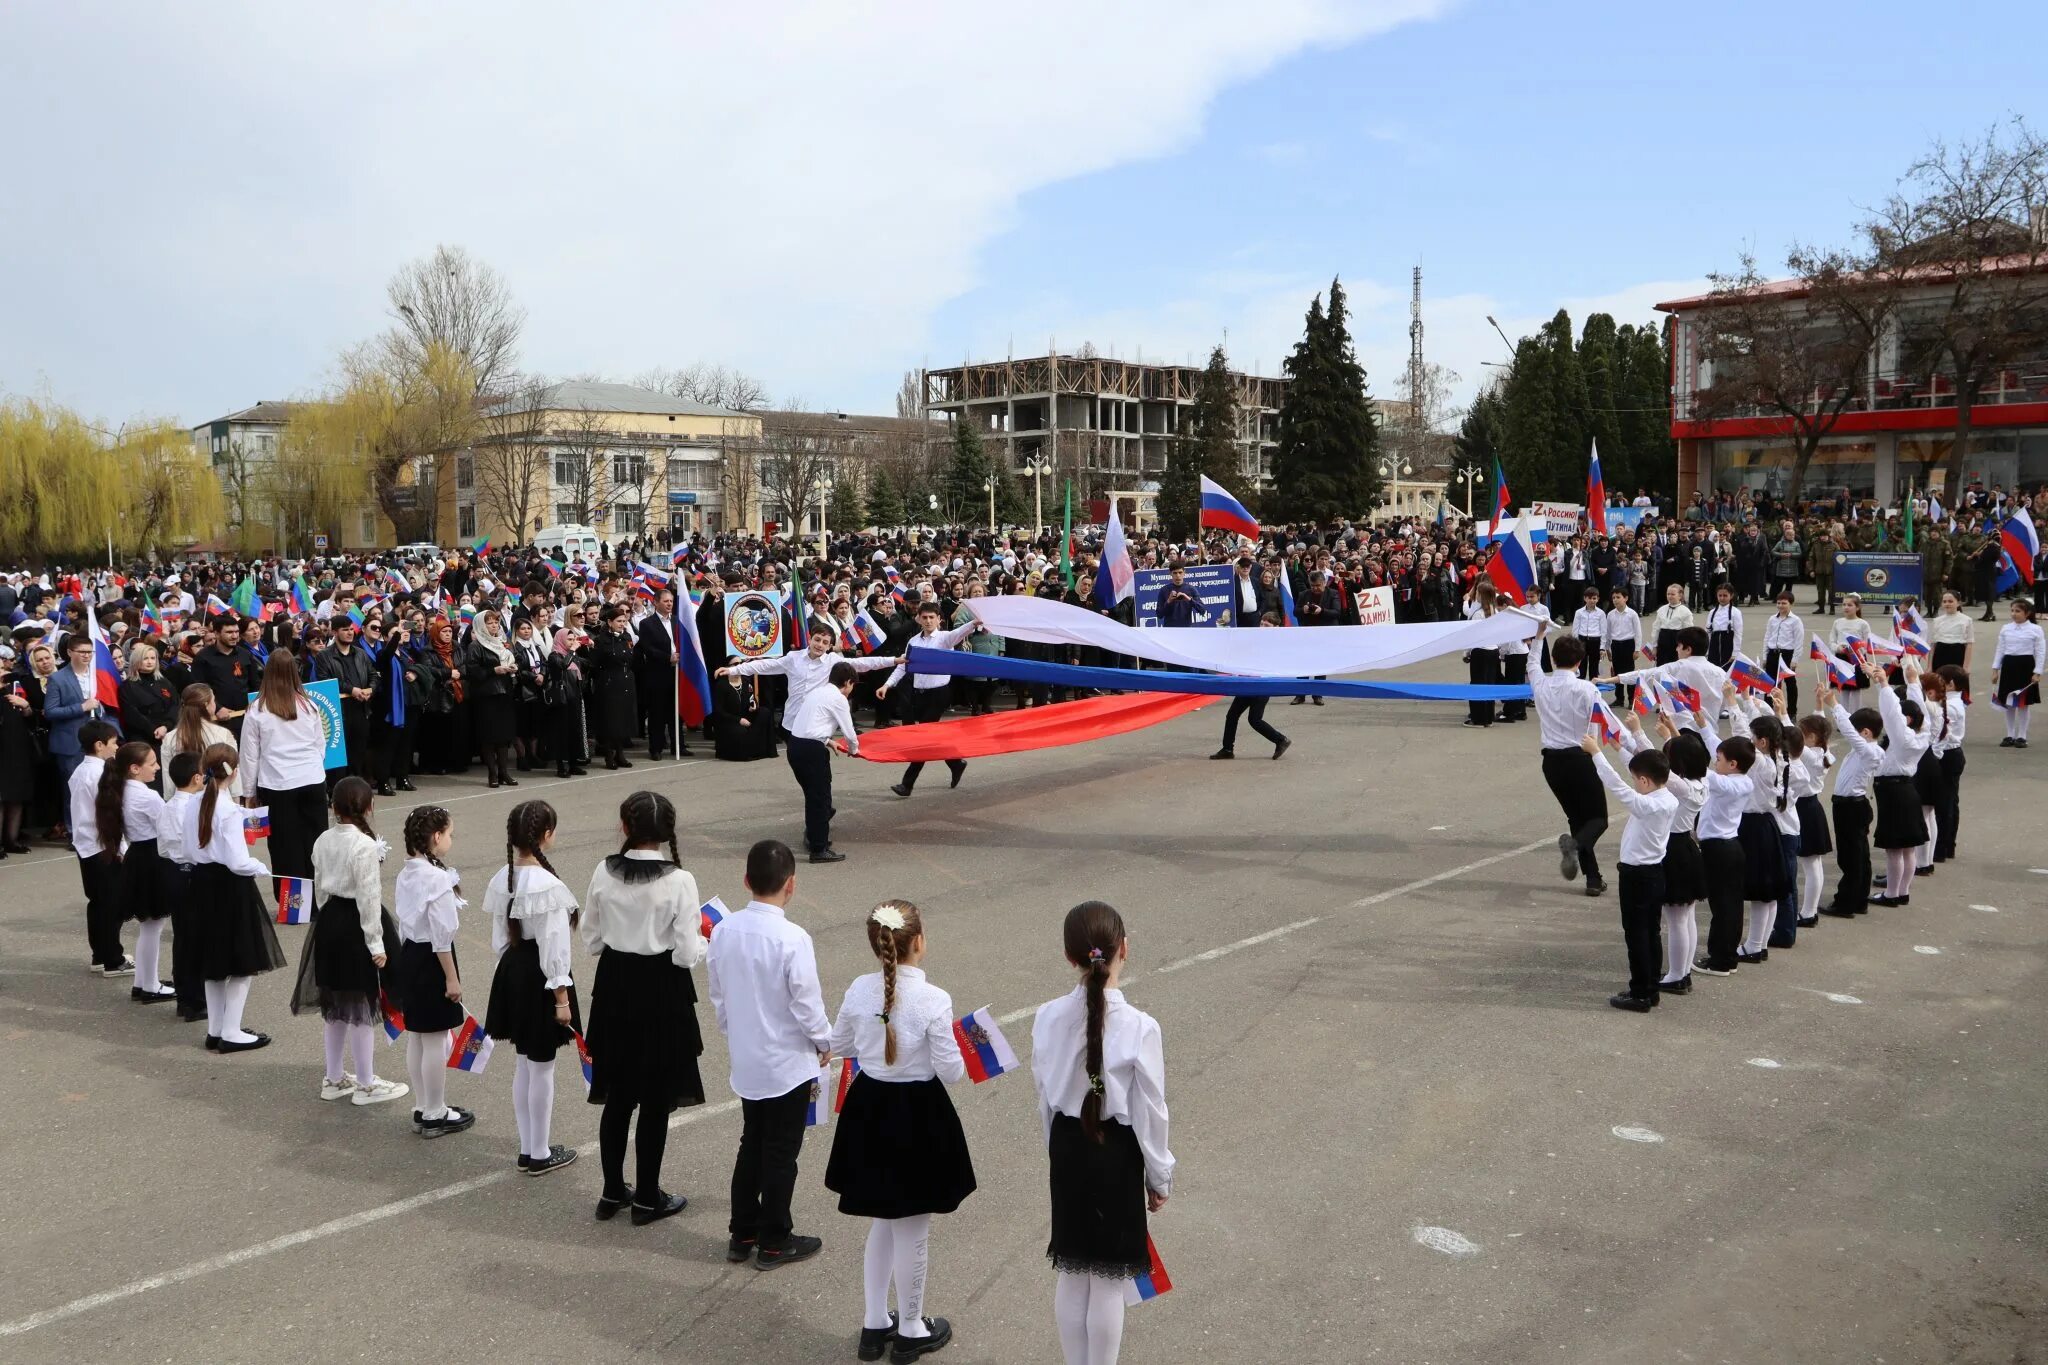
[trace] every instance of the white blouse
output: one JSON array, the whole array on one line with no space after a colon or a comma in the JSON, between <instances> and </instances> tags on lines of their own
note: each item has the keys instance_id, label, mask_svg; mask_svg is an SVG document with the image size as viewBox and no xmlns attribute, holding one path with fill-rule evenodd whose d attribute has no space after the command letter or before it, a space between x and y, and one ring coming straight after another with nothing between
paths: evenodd
<instances>
[{"instance_id":1,"label":"white blouse","mask_svg":"<svg viewBox=\"0 0 2048 1365\"><path fill-rule=\"evenodd\" d=\"M2039 624L2029 621L2025 623L2007 622L1998 632L1992 666L1996 670L2004 659L2015 657L2031 657L2034 662L2034 673L2048 671L2048 638Z\"/></svg>"},{"instance_id":2,"label":"white blouse","mask_svg":"<svg viewBox=\"0 0 2048 1365\"><path fill-rule=\"evenodd\" d=\"M1871 636L1871 628L1869 622L1861 617L1853 618L1837 617L1831 624L1830 645L1838 654L1846 648L1848 639L1852 637L1867 639Z\"/></svg>"},{"instance_id":3,"label":"white blouse","mask_svg":"<svg viewBox=\"0 0 2048 1365\"><path fill-rule=\"evenodd\" d=\"M254 858L244 836L244 817L247 809L236 803L223 791L216 795L211 827L204 845L200 843L201 821L204 796L203 790L188 806L184 828L186 849L190 862L196 865L218 864L241 876L255 877L269 875L269 870Z\"/></svg>"},{"instance_id":4,"label":"white blouse","mask_svg":"<svg viewBox=\"0 0 2048 1365\"><path fill-rule=\"evenodd\" d=\"M1101 1118L1123 1122L1133 1130L1145 1160L1147 1189L1169 1195L1176 1161L1168 1147L1168 1112L1164 1094L1163 1042L1159 1026L1152 1017L1127 1004L1120 989L1105 991ZM1078 1119L1091 1086L1086 1070L1087 1001L1085 987L1077 986L1072 992L1040 1006L1034 1022L1032 1067L1044 1133L1049 1143L1054 1115L1064 1114Z\"/></svg>"},{"instance_id":5,"label":"white blouse","mask_svg":"<svg viewBox=\"0 0 2048 1365\"><path fill-rule=\"evenodd\" d=\"M637 955L669 954L676 966L687 970L702 961L706 951L700 918L701 902L693 875L672 864L663 851L632 849L619 856L631 861L657 863L667 871L644 881L628 881L612 873L610 857L601 861L592 873L582 909L581 935L588 951L600 954L606 947Z\"/></svg>"},{"instance_id":6,"label":"white blouse","mask_svg":"<svg viewBox=\"0 0 2048 1365\"><path fill-rule=\"evenodd\" d=\"M1973 622L1967 614L1959 610L1937 614L1928 625L1928 638L1929 644L1969 644L1973 638Z\"/></svg>"},{"instance_id":7,"label":"white blouse","mask_svg":"<svg viewBox=\"0 0 2048 1365\"><path fill-rule=\"evenodd\" d=\"M1938 755L1962 748L1967 722L1967 708L1959 696L1951 693L1944 698L1942 718L1929 717L1926 723L1931 727L1930 749Z\"/></svg>"},{"instance_id":8,"label":"white blouse","mask_svg":"<svg viewBox=\"0 0 2048 1365\"><path fill-rule=\"evenodd\" d=\"M863 1073L879 1081L910 1082L936 1078L953 1085L966 1077L966 1068L952 1028L954 1017L950 994L930 983L921 967L899 966L896 970L896 989L888 1026L896 1034L896 1064L886 1063L884 1025L880 1017L883 1007L883 979L879 971L856 978L847 989L831 1030L830 1051L857 1059Z\"/></svg>"},{"instance_id":9,"label":"white blouse","mask_svg":"<svg viewBox=\"0 0 2048 1365\"><path fill-rule=\"evenodd\" d=\"M1918 730L1911 726L1893 689L1889 687L1877 687L1880 714L1885 727L1886 745L1877 772L1878 776L1911 776L1915 774L1920 757L1927 749L1931 740L1925 714L1926 706L1923 693L1916 683L1907 688L1908 698L1922 704L1923 718Z\"/></svg>"},{"instance_id":10,"label":"white blouse","mask_svg":"<svg viewBox=\"0 0 2048 1365\"><path fill-rule=\"evenodd\" d=\"M315 841L311 854L315 904L338 897L354 900L359 924L371 957L387 953L382 938L381 841L373 839L352 825L338 824L323 832Z\"/></svg>"},{"instance_id":11,"label":"white blouse","mask_svg":"<svg viewBox=\"0 0 2048 1365\"><path fill-rule=\"evenodd\" d=\"M309 701L300 704L293 720L284 720L259 705L252 705L243 719L238 777L245 797L253 797L258 790L287 791L324 783L326 741L318 707Z\"/></svg>"},{"instance_id":12,"label":"white blouse","mask_svg":"<svg viewBox=\"0 0 2048 1365\"><path fill-rule=\"evenodd\" d=\"M160 744L160 782L163 793L167 800L175 793L169 770L172 758L181 751L176 728L172 727L165 735ZM234 734L211 721L201 721L202 748L195 758L203 754L205 748L217 744L234 744Z\"/></svg>"},{"instance_id":13,"label":"white blouse","mask_svg":"<svg viewBox=\"0 0 2048 1365\"><path fill-rule=\"evenodd\" d=\"M518 919L522 938L536 941L546 987L551 990L571 985L572 934L571 917L579 910L573 894L556 876L538 865L517 866L517 881L507 890L513 868L501 867L486 888L484 911L491 916L493 950L501 956L513 942L509 921Z\"/></svg>"},{"instance_id":14,"label":"white blouse","mask_svg":"<svg viewBox=\"0 0 2048 1365\"><path fill-rule=\"evenodd\" d=\"M122 815L124 832L130 843L156 839L159 816L166 803L154 787L133 778L124 783L122 798Z\"/></svg>"},{"instance_id":15,"label":"white blouse","mask_svg":"<svg viewBox=\"0 0 2048 1365\"><path fill-rule=\"evenodd\" d=\"M197 793L176 791L161 807L157 814L156 833L159 856L175 864L188 865L192 862L191 849L187 832L188 811L199 799Z\"/></svg>"},{"instance_id":16,"label":"white blouse","mask_svg":"<svg viewBox=\"0 0 2048 1365\"><path fill-rule=\"evenodd\" d=\"M466 902L457 894L460 886L460 871L436 864L422 855L409 858L395 880L393 912L403 942L427 943L435 952L452 951L459 924L458 911Z\"/></svg>"}]
</instances>

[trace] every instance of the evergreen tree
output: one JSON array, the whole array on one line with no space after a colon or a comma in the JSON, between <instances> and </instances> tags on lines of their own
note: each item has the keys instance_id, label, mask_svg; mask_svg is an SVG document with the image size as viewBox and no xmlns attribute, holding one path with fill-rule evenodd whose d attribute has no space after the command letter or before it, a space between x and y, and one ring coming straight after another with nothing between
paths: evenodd
<instances>
[{"instance_id":1,"label":"evergreen tree","mask_svg":"<svg viewBox=\"0 0 2048 1365\"><path fill-rule=\"evenodd\" d=\"M954 421L952 457L937 491L942 518L949 524L977 523L984 519L987 496L984 486L991 468L980 434L973 421L963 416Z\"/></svg>"},{"instance_id":2,"label":"evergreen tree","mask_svg":"<svg viewBox=\"0 0 2048 1365\"><path fill-rule=\"evenodd\" d=\"M1363 517L1369 512L1378 483L1376 464L1378 429L1366 392L1365 376L1348 333L1342 285L1333 279L1327 312L1319 295L1307 315L1303 338L1284 365L1290 384L1280 411L1278 448L1274 463L1273 515L1279 520L1331 522L1343 517Z\"/></svg>"},{"instance_id":3,"label":"evergreen tree","mask_svg":"<svg viewBox=\"0 0 2048 1365\"><path fill-rule=\"evenodd\" d=\"M867 509L873 525L884 528L901 525L905 521L903 500L888 469L883 467L875 470L866 491Z\"/></svg>"},{"instance_id":4,"label":"evergreen tree","mask_svg":"<svg viewBox=\"0 0 2048 1365\"><path fill-rule=\"evenodd\" d=\"M1583 497L1589 436L1586 386L1574 345L1570 316L1561 309L1535 336L1521 339L1508 383L1503 463L1513 492L1523 502L1542 499L1577 501Z\"/></svg>"},{"instance_id":5,"label":"evergreen tree","mask_svg":"<svg viewBox=\"0 0 2048 1365\"><path fill-rule=\"evenodd\" d=\"M850 477L851 469L843 467L835 482L828 513L831 528L842 531L862 528L868 525L863 496L857 479Z\"/></svg>"},{"instance_id":6,"label":"evergreen tree","mask_svg":"<svg viewBox=\"0 0 2048 1365\"><path fill-rule=\"evenodd\" d=\"M1161 483L1158 505L1162 525L1169 536L1182 537L1198 530L1201 476L1208 476L1250 506L1251 500L1239 466L1236 442L1238 411L1236 397L1223 347L1214 347L1179 435L1170 447L1167 468Z\"/></svg>"},{"instance_id":7,"label":"evergreen tree","mask_svg":"<svg viewBox=\"0 0 2048 1365\"><path fill-rule=\"evenodd\" d=\"M1655 324L1622 328L1617 338L1617 355L1621 360L1621 379L1618 389L1620 439L1626 455L1625 472L1629 488L1646 488L1671 506L1676 490L1676 448L1670 433L1669 392L1670 362L1664 326Z\"/></svg>"},{"instance_id":8,"label":"evergreen tree","mask_svg":"<svg viewBox=\"0 0 2048 1365\"><path fill-rule=\"evenodd\" d=\"M1457 469L1475 469L1483 476L1469 486L1454 482L1446 485L1445 494L1455 508L1464 506L1460 499L1469 498L1472 514L1479 518L1489 517L1494 510L1492 476L1496 461L1501 458L1504 447L1503 436L1507 414L1503 386L1491 386L1480 393L1468 409L1454 438Z\"/></svg>"},{"instance_id":9,"label":"evergreen tree","mask_svg":"<svg viewBox=\"0 0 2048 1365\"><path fill-rule=\"evenodd\" d=\"M1620 387L1620 361L1617 354L1618 332L1612 316L1597 312L1586 318L1579 343L1579 358L1587 399L1586 433L1589 443L1597 441L1602 463L1603 479L1611 492L1625 487L1629 462L1623 449L1618 410L1626 406ZM1582 500L1584 480L1582 475L1580 485Z\"/></svg>"}]
</instances>

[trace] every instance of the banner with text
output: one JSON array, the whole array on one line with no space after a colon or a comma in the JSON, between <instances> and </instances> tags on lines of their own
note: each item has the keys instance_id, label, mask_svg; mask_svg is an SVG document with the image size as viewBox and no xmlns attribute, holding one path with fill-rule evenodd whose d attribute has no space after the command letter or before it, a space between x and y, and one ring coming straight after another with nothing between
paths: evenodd
<instances>
[{"instance_id":1,"label":"banner with text","mask_svg":"<svg viewBox=\"0 0 2048 1365\"><path fill-rule=\"evenodd\" d=\"M1184 570L1183 588L1196 598L1197 605L1190 624L1204 628L1235 625L1232 583L1235 569L1229 564L1192 565ZM1134 576L1136 623L1141 627L1160 626L1161 608L1170 580L1170 569L1136 569Z\"/></svg>"},{"instance_id":2,"label":"banner with text","mask_svg":"<svg viewBox=\"0 0 2048 1365\"><path fill-rule=\"evenodd\" d=\"M1919 553L1856 552L1837 552L1833 558L1833 584L1836 594L1855 592L1866 602L1895 603L1909 596L1921 599L1923 563Z\"/></svg>"}]
</instances>

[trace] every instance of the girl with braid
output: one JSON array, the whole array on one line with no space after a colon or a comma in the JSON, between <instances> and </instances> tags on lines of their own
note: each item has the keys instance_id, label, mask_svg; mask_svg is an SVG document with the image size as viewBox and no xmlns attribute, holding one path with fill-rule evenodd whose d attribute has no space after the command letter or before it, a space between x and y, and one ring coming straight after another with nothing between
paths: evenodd
<instances>
[{"instance_id":1,"label":"girl with braid","mask_svg":"<svg viewBox=\"0 0 2048 1365\"><path fill-rule=\"evenodd\" d=\"M400 941L396 923L383 904L381 874L388 847L369 825L374 793L369 781L352 775L337 782L331 801L335 823L316 838L311 853L315 910L290 1004L293 1014L316 1007L323 1020L325 1071L318 1098L364 1106L393 1101L410 1093L407 1084L375 1076L375 1034L392 954ZM345 1069L352 1052L355 1070Z\"/></svg>"},{"instance_id":2,"label":"girl with braid","mask_svg":"<svg viewBox=\"0 0 2048 1365\"><path fill-rule=\"evenodd\" d=\"M882 970L859 977L848 988L830 1035L830 1050L859 1064L837 1124L824 1184L840 1195L840 1212L872 1219L864 1257L865 1312L857 1358L876 1361L889 1346L891 1360L900 1363L943 1348L953 1337L948 1320L922 1316L932 1214L953 1212L977 1185L964 1133L945 1086L967 1076L955 1034L952 998L928 980L921 966L927 946L920 913L908 900L888 900L871 912L864 929ZM893 1282L898 1312L887 1309Z\"/></svg>"},{"instance_id":3,"label":"girl with braid","mask_svg":"<svg viewBox=\"0 0 2048 1365\"><path fill-rule=\"evenodd\" d=\"M447 1061L451 1031L460 1026L466 1014L454 940L459 928L460 874L444 862L452 847L452 818L442 806L425 805L409 812L403 829L407 858L394 886L394 910L400 942L397 966L398 1001L407 1034L407 1063L410 1082L421 1106L413 1111L414 1132L431 1139L466 1130L475 1123L475 1113L446 1104Z\"/></svg>"},{"instance_id":4,"label":"girl with braid","mask_svg":"<svg viewBox=\"0 0 2048 1365\"><path fill-rule=\"evenodd\" d=\"M660 1177L671 1111L678 1107L702 1104L706 1100L697 1062L703 1046L694 1007L697 998L690 971L705 955L699 894L693 875L680 867L675 808L666 796L639 790L619 806L622 848L595 868L587 890L581 932L586 945L598 958L586 1044L593 1070L588 1102L602 1106L598 1135L605 1184L595 1214L606 1221L630 1205L632 1224L639 1226L682 1212L688 1199L662 1191ZM636 1181L628 1186L624 1178L627 1137L637 1110Z\"/></svg>"},{"instance_id":5,"label":"girl with braid","mask_svg":"<svg viewBox=\"0 0 2048 1365\"><path fill-rule=\"evenodd\" d=\"M493 947L499 956L483 1028L495 1039L511 1044L516 1051L513 1093L520 1149L517 1165L522 1174L539 1177L574 1162L577 1150L550 1142L556 1054L582 1028L571 973L571 952L578 907L572 893L555 875L546 855L557 831L557 814L548 802L533 799L514 806L507 819L506 864L487 885L484 906L491 918Z\"/></svg>"},{"instance_id":6,"label":"girl with braid","mask_svg":"<svg viewBox=\"0 0 2048 1365\"><path fill-rule=\"evenodd\" d=\"M1104 902L1092 901L1073 907L1064 920L1064 955L1081 976L1075 991L1039 1007L1034 1024L1032 1067L1050 1159L1051 1235L1047 1253L1057 1273L1054 1312L1067 1365L1113 1365L1120 1349L1127 1282L1150 1270L1147 1214L1164 1208L1176 1164L1169 1148L1162 1040L1157 1021L1126 1003L1117 983L1128 958L1129 942L1121 916Z\"/></svg>"}]
</instances>

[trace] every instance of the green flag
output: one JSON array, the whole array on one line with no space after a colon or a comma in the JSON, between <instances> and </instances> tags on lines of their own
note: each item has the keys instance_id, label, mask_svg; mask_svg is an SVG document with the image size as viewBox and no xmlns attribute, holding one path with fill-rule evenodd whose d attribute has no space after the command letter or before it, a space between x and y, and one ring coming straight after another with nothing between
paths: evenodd
<instances>
[{"instance_id":1,"label":"green flag","mask_svg":"<svg viewBox=\"0 0 2048 1365\"><path fill-rule=\"evenodd\" d=\"M230 604L241 617L253 620L257 615L258 609L256 581L252 570L230 596Z\"/></svg>"},{"instance_id":2,"label":"green flag","mask_svg":"<svg viewBox=\"0 0 2048 1365\"><path fill-rule=\"evenodd\" d=\"M1072 483L1070 479L1065 482L1064 502L1063 535L1061 550L1061 570L1066 587L1070 590L1074 587L1074 577L1070 554L1072 530Z\"/></svg>"},{"instance_id":3,"label":"green flag","mask_svg":"<svg viewBox=\"0 0 2048 1365\"><path fill-rule=\"evenodd\" d=\"M1905 506L1903 532L1905 549L1910 552L1914 547L1914 512L1913 499L1910 492Z\"/></svg>"}]
</instances>

